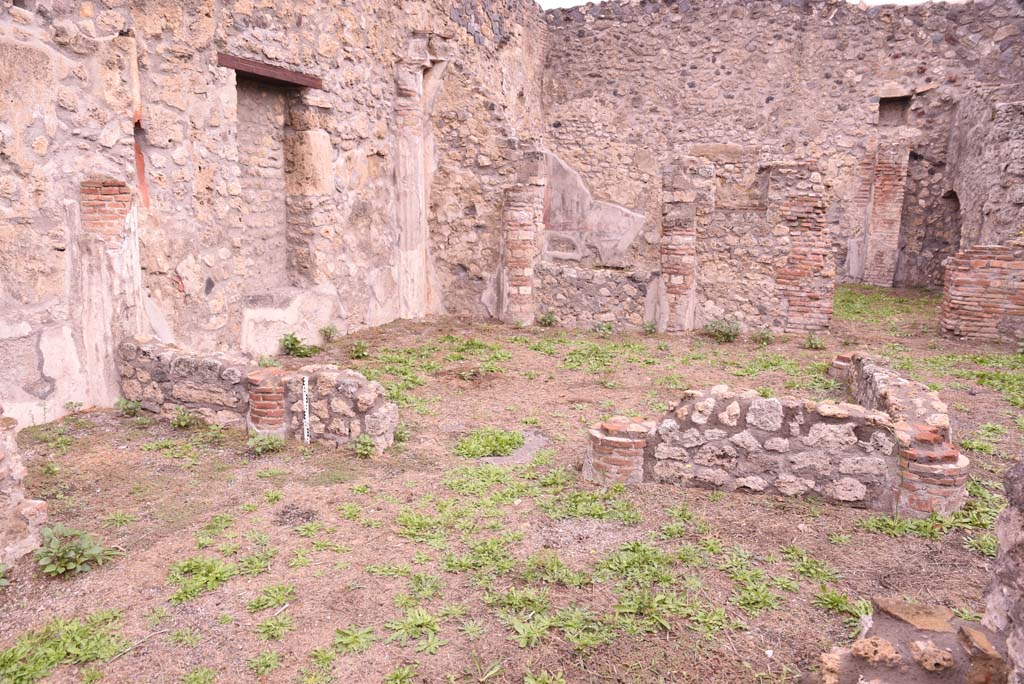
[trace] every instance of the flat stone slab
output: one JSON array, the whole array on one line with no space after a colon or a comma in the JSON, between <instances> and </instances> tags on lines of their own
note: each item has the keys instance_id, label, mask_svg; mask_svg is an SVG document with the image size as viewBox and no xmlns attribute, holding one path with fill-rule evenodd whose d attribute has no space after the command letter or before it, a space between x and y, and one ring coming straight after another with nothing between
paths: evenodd
<instances>
[{"instance_id":1,"label":"flat stone slab","mask_svg":"<svg viewBox=\"0 0 1024 684\"><path fill-rule=\"evenodd\" d=\"M920 630L947 633L952 633L955 629L950 622L954 616L950 609L940 606L933 606L909 603L895 598L875 597L872 601L877 611L907 623Z\"/></svg>"}]
</instances>

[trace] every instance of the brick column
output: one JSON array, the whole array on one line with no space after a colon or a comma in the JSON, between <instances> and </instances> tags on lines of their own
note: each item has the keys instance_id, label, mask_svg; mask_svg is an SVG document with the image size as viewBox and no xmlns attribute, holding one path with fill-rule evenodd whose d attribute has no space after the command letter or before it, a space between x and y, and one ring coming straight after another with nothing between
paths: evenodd
<instances>
[{"instance_id":1,"label":"brick column","mask_svg":"<svg viewBox=\"0 0 1024 684\"><path fill-rule=\"evenodd\" d=\"M970 460L956 450L940 429L926 424L914 424L902 423L897 425L897 433L900 443L899 458L901 481L897 505L897 514L905 517L922 518L934 513L948 515L960 509L967 498L966 485Z\"/></svg>"},{"instance_id":2,"label":"brick column","mask_svg":"<svg viewBox=\"0 0 1024 684\"><path fill-rule=\"evenodd\" d=\"M249 397L249 408L247 423L249 430L258 434L274 434L286 437L288 430L285 397L285 386L289 373L281 368L263 368L249 373L247 377Z\"/></svg>"},{"instance_id":3,"label":"brick column","mask_svg":"<svg viewBox=\"0 0 1024 684\"><path fill-rule=\"evenodd\" d=\"M788 238L789 248L786 264L777 270L775 278L779 294L785 299L786 319L782 327L785 332L798 333L827 330L832 321L835 279L834 253L826 216L829 204L825 185L821 176L811 164L795 163L773 167L770 179L769 214L776 223L780 232L784 231Z\"/></svg>"},{"instance_id":4,"label":"brick column","mask_svg":"<svg viewBox=\"0 0 1024 684\"><path fill-rule=\"evenodd\" d=\"M520 178L516 185L505 190L502 214L502 241L500 295L501 299L500 312L503 321L527 325L533 324L536 314L536 285L534 275L534 263L539 253L538 243L544 228L544 200L547 182L546 171L546 160L542 153L535 152L527 155L519 174Z\"/></svg>"},{"instance_id":5,"label":"brick column","mask_svg":"<svg viewBox=\"0 0 1024 684\"><path fill-rule=\"evenodd\" d=\"M603 423L593 425L589 431L590 439L582 470L583 479L599 484L606 485L621 483L626 484L637 484L643 481L644 454L649 434L653 432L656 426L653 421L639 422L620 416L616 416Z\"/></svg>"},{"instance_id":6,"label":"brick column","mask_svg":"<svg viewBox=\"0 0 1024 684\"><path fill-rule=\"evenodd\" d=\"M662 317L666 331L684 331L697 328L697 276L698 266L696 254L697 227L700 222L707 221L714 210L715 195L714 185L715 169L713 164L693 158L683 158L675 162L663 175L663 202L662 231L660 248L661 276L666 298L667 315Z\"/></svg>"},{"instance_id":7,"label":"brick column","mask_svg":"<svg viewBox=\"0 0 1024 684\"><path fill-rule=\"evenodd\" d=\"M80 190L81 224L86 233L118 237L123 237L126 227L126 220L131 209L132 194L127 185L120 181L108 179L89 179L81 183Z\"/></svg>"}]
</instances>

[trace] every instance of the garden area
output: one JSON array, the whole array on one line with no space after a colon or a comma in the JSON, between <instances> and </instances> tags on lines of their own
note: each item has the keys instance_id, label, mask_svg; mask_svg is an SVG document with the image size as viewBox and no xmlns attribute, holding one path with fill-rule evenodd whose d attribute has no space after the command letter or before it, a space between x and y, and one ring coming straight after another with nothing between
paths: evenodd
<instances>
[{"instance_id":1,"label":"garden area","mask_svg":"<svg viewBox=\"0 0 1024 684\"><path fill-rule=\"evenodd\" d=\"M1024 355L1014 348L945 339L936 333L938 301L932 294L846 285L837 292L835 321L830 334L800 336L738 330L723 321L688 335L562 329L553 316L531 329L454 318L396 323L344 337L325 329L320 340L286 339L281 356L259 359L262 366L337 364L381 383L402 414L394 445L381 456L357 440L350 448L261 438L203 422L184 410L161 422L128 401L111 410L71 405L69 417L21 431L29 496L49 502L50 520L41 549L0 574L0 682L300 683L643 684L711 681L780 684L813 675L821 653L854 639L875 595L946 606L962 619L979 621L997 547L992 525L1003 505L1001 477L1024 453ZM973 461L968 504L957 514L910 521L817 500L646 484L600 488L579 480L588 426L615 415L657 418L674 408L684 390L723 384L769 396L847 400L844 387L826 374L831 358L858 350L886 357L902 374L934 388L949 405L954 441Z\"/></svg>"}]
</instances>

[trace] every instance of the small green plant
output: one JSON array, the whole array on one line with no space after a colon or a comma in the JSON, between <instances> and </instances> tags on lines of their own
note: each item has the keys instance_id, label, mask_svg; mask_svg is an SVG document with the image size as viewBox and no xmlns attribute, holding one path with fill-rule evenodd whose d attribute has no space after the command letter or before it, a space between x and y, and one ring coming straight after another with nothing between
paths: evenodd
<instances>
[{"instance_id":1,"label":"small green plant","mask_svg":"<svg viewBox=\"0 0 1024 684\"><path fill-rule=\"evenodd\" d=\"M653 335L657 333L657 324L652 322L645 322L642 327L644 334L649 335Z\"/></svg>"},{"instance_id":2,"label":"small green plant","mask_svg":"<svg viewBox=\"0 0 1024 684\"><path fill-rule=\"evenodd\" d=\"M6 576L8 569L6 565L0 563L0 589L10 585L10 580Z\"/></svg>"},{"instance_id":3,"label":"small green plant","mask_svg":"<svg viewBox=\"0 0 1024 684\"><path fill-rule=\"evenodd\" d=\"M48 576L59 577L78 574L90 571L93 567L102 565L114 558L120 552L103 546L97 538L90 534L63 525L59 523L51 527L45 527L41 530L42 544L34 553L34 557L42 572Z\"/></svg>"},{"instance_id":4,"label":"small green plant","mask_svg":"<svg viewBox=\"0 0 1024 684\"><path fill-rule=\"evenodd\" d=\"M404 643L411 639L417 639L432 634L438 634L440 627L437 617L433 615L423 608L410 608L403 617L386 623L385 627L393 633L389 640L396 640Z\"/></svg>"},{"instance_id":5,"label":"small green plant","mask_svg":"<svg viewBox=\"0 0 1024 684\"><path fill-rule=\"evenodd\" d=\"M285 447L285 442L284 438L278 435L268 434L257 434L249 438L247 445L250 450L254 455L259 456L270 453L276 453L282 451Z\"/></svg>"},{"instance_id":6,"label":"small green plant","mask_svg":"<svg viewBox=\"0 0 1024 684\"><path fill-rule=\"evenodd\" d=\"M455 448L456 455L466 458L478 458L494 456L507 456L520 447L526 442L522 433L517 431L509 431L492 427L486 427L474 430L458 442Z\"/></svg>"},{"instance_id":7,"label":"small green plant","mask_svg":"<svg viewBox=\"0 0 1024 684\"><path fill-rule=\"evenodd\" d=\"M350 625L346 628L335 630L335 636L333 644L333 648L340 654L345 655L362 653L369 649L377 637L373 627L369 627L363 628L356 625Z\"/></svg>"},{"instance_id":8,"label":"small green plant","mask_svg":"<svg viewBox=\"0 0 1024 684\"><path fill-rule=\"evenodd\" d=\"M716 319L706 324L703 329L703 334L719 343L730 343L735 341L739 336L741 331L739 323L724 319Z\"/></svg>"},{"instance_id":9,"label":"small green plant","mask_svg":"<svg viewBox=\"0 0 1024 684\"><path fill-rule=\"evenodd\" d=\"M288 632L295 630L294 621L287 615L279 615L268 619L258 624L256 628L257 633L262 640L280 640Z\"/></svg>"},{"instance_id":10,"label":"small green plant","mask_svg":"<svg viewBox=\"0 0 1024 684\"><path fill-rule=\"evenodd\" d=\"M524 674L523 684L566 684L566 680L564 675L561 671L553 673L546 670L542 670L536 674L529 670Z\"/></svg>"},{"instance_id":11,"label":"small green plant","mask_svg":"<svg viewBox=\"0 0 1024 684\"><path fill-rule=\"evenodd\" d=\"M180 684L213 684L216 680L216 672L210 668L202 667L194 669L183 675L179 680Z\"/></svg>"},{"instance_id":12,"label":"small green plant","mask_svg":"<svg viewBox=\"0 0 1024 684\"><path fill-rule=\"evenodd\" d=\"M324 343L330 343L339 337L339 330L335 325L331 324L319 329L319 333Z\"/></svg>"},{"instance_id":13,"label":"small green plant","mask_svg":"<svg viewBox=\"0 0 1024 684\"><path fill-rule=\"evenodd\" d=\"M964 606L959 608L954 608L952 611L956 617L966 621L979 622L983 619L984 615Z\"/></svg>"},{"instance_id":14,"label":"small green plant","mask_svg":"<svg viewBox=\"0 0 1024 684\"><path fill-rule=\"evenodd\" d=\"M751 336L751 340L760 347L766 347L774 343L775 337L771 330L763 328L755 331Z\"/></svg>"},{"instance_id":15,"label":"small green plant","mask_svg":"<svg viewBox=\"0 0 1024 684\"><path fill-rule=\"evenodd\" d=\"M307 345L293 333L287 333L280 338L280 343L282 350L286 355L299 358L306 358L311 357L320 352L320 348L313 345Z\"/></svg>"},{"instance_id":16,"label":"small green plant","mask_svg":"<svg viewBox=\"0 0 1024 684\"><path fill-rule=\"evenodd\" d=\"M281 363L275 358L265 355L261 355L258 360L258 366L261 368L274 368L281 367Z\"/></svg>"},{"instance_id":17,"label":"small green plant","mask_svg":"<svg viewBox=\"0 0 1024 684\"><path fill-rule=\"evenodd\" d=\"M537 324L543 327L554 327L557 323L557 318L553 311L547 311L537 318Z\"/></svg>"},{"instance_id":18,"label":"small green plant","mask_svg":"<svg viewBox=\"0 0 1024 684\"><path fill-rule=\"evenodd\" d=\"M283 606L296 598L296 591L294 583L287 585L272 585L263 589L258 596L247 603L247 610L250 612L257 612L271 608L275 608Z\"/></svg>"},{"instance_id":19,"label":"small green plant","mask_svg":"<svg viewBox=\"0 0 1024 684\"><path fill-rule=\"evenodd\" d=\"M121 398L115 404L115 410L121 415L125 417L134 417L138 416L141 410L141 406L140 402Z\"/></svg>"},{"instance_id":20,"label":"small green plant","mask_svg":"<svg viewBox=\"0 0 1024 684\"><path fill-rule=\"evenodd\" d=\"M802 345L803 349L814 350L824 350L826 347L825 343L816 333L808 333L804 339Z\"/></svg>"},{"instance_id":21,"label":"small green plant","mask_svg":"<svg viewBox=\"0 0 1024 684\"><path fill-rule=\"evenodd\" d=\"M173 427L187 430L196 427L202 423L202 419L198 416L193 414L184 407L180 406L175 408L175 412L170 421Z\"/></svg>"},{"instance_id":22,"label":"small green plant","mask_svg":"<svg viewBox=\"0 0 1024 684\"><path fill-rule=\"evenodd\" d=\"M614 325L610 322L602 322L594 325L591 331L603 337L607 337L613 334L615 330Z\"/></svg>"},{"instance_id":23,"label":"small green plant","mask_svg":"<svg viewBox=\"0 0 1024 684\"><path fill-rule=\"evenodd\" d=\"M82 402L74 401L67 401L64 405L65 410L72 414L78 413L84 406Z\"/></svg>"},{"instance_id":24,"label":"small green plant","mask_svg":"<svg viewBox=\"0 0 1024 684\"><path fill-rule=\"evenodd\" d=\"M266 675L280 667L281 663L281 659L280 654L272 651L265 651L252 658L247 660L246 663L249 669L258 676L262 676Z\"/></svg>"},{"instance_id":25,"label":"small green plant","mask_svg":"<svg viewBox=\"0 0 1024 684\"><path fill-rule=\"evenodd\" d=\"M226 562L216 558L209 558L194 556L171 565L168 575L168 582L179 589L169 598L172 604L184 603L193 599L201 594L217 589L238 573L238 569L235 564Z\"/></svg>"},{"instance_id":26,"label":"small green plant","mask_svg":"<svg viewBox=\"0 0 1024 684\"><path fill-rule=\"evenodd\" d=\"M102 611L90 615L84 619L55 619L38 630L29 632L19 637L9 649L0 651L0 682L16 684L32 684L47 677L60 665L85 664L109 660L128 648L128 642L118 634L117 625L120 615L117 611Z\"/></svg>"},{"instance_id":27,"label":"small green plant","mask_svg":"<svg viewBox=\"0 0 1024 684\"><path fill-rule=\"evenodd\" d=\"M828 539L829 543L836 545L845 545L849 543L852 539L851 535L835 532L829 535Z\"/></svg>"},{"instance_id":28,"label":"small green plant","mask_svg":"<svg viewBox=\"0 0 1024 684\"><path fill-rule=\"evenodd\" d=\"M978 552L987 557L994 558L997 556L998 546L998 539L993 533L982 533L968 538L964 544L965 548Z\"/></svg>"},{"instance_id":29,"label":"small green plant","mask_svg":"<svg viewBox=\"0 0 1024 684\"><path fill-rule=\"evenodd\" d=\"M366 434L360 434L353 442L353 449L357 457L363 459L368 459L373 457L377 450L376 444L372 438Z\"/></svg>"},{"instance_id":30,"label":"small green plant","mask_svg":"<svg viewBox=\"0 0 1024 684\"><path fill-rule=\"evenodd\" d=\"M359 340L354 342L351 347L349 353L349 357L354 360L360 360L369 358L370 354L368 344L364 341Z\"/></svg>"},{"instance_id":31,"label":"small green plant","mask_svg":"<svg viewBox=\"0 0 1024 684\"><path fill-rule=\"evenodd\" d=\"M415 665L403 665L390 672L384 677L383 684L413 684L417 675L417 669Z\"/></svg>"},{"instance_id":32,"label":"small green plant","mask_svg":"<svg viewBox=\"0 0 1024 684\"><path fill-rule=\"evenodd\" d=\"M276 490L267 490L264 495L264 499L267 503L271 503L271 504L280 502L283 498L283 492Z\"/></svg>"},{"instance_id":33,"label":"small green plant","mask_svg":"<svg viewBox=\"0 0 1024 684\"><path fill-rule=\"evenodd\" d=\"M194 628L186 628L169 633L169 640L173 643L177 645L189 647L197 647L201 641L201 634Z\"/></svg>"},{"instance_id":34,"label":"small green plant","mask_svg":"<svg viewBox=\"0 0 1024 684\"><path fill-rule=\"evenodd\" d=\"M108 527L117 528L122 528L138 521L139 520L139 516L130 513L122 512L111 512L104 520L104 525Z\"/></svg>"}]
</instances>

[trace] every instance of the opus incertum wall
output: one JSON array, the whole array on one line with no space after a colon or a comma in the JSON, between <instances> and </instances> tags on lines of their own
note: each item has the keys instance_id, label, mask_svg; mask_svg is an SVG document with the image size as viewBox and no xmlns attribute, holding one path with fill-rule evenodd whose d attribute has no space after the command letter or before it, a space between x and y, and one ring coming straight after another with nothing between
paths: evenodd
<instances>
[{"instance_id":1,"label":"opus incertum wall","mask_svg":"<svg viewBox=\"0 0 1024 684\"><path fill-rule=\"evenodd\" d=\"M723 384L704 391L687 391L677 406L658 421L638 422L619 416L592 427L582 474L586 479L603 484L650 481L733 491L763 492L792 496L812 493L834 502L914 517L957 511L964 504L969 460L952 447L946 406L925 386L905 379L871 356L837 356L829 372L847 383L858 404L761 397L754 391L736 391Z\"/></svg>"}]
</instances>

